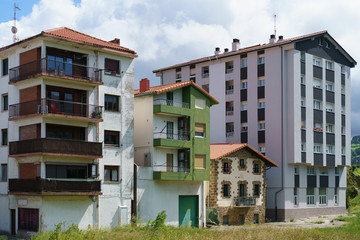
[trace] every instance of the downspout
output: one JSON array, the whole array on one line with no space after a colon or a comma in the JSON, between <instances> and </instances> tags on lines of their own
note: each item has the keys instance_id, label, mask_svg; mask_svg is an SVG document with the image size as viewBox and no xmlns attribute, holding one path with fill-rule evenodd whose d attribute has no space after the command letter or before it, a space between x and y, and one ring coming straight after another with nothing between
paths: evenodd
<instances>
[{"instance_id":1,"label":"downspout","mask_svg":"<svg viewBox=\"0 0 360 240\"><path fill-rule=\"evenodd\" d=\"M99 205L99 195L97 195L96 198L96 228L99 228L99 218L100 214ZM99 126L100 128L99 122L96 122L95 127L96 125L96 142L99 142ZM96 88L96 105L99 106L99 85L97 85ZM95 67L98 68L98 51L95 51ZM98 166L99 166L99 160L100 159L96 159L97 165ZM97 170L99 173L99 167L98 168L97 166ZM100 73L102 76L102 71Z\"/></svg>"},{"instance_id":2,"label":"downspout","mask_svg":"<svg viewBox=\"0 0 360 240\"><path fill-rule=\"evenodd\" d=\"M278 194L282 191L284 190L284 173L283 175L284 167L284 149L283 122L283 101L283 91L284 93L283 84L283 48L284 47L280 46L281 50L281 144L282 142L281 149L281 189L276 192L275 195L275 220L278 221L278 205L277 207L278 200Z\"/></svg>"}]
</instances>

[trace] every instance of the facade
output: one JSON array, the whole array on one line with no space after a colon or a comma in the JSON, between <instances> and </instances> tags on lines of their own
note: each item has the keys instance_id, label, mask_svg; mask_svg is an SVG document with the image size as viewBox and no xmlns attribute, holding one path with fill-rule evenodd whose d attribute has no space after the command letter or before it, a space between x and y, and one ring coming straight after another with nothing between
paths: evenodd
<instances>
[{"instance_id":1,"label":"facade","mask_svg":"<svg viewBox=\"0 0 360 240\"><path fill-rule=\"evenodd\" d=\"M279 167L268 171L267 205L267 219L280 220L325 214L345 213L346 166L350 166L350 69L356 65L354 59L325 31L293 38L285 39L280 35L278 40L272 34L269 43L242 48L238 39L234 39L231 52L227 48L222 54L217 47L213 56L198 59L153 71L161 80L162 84L166 84L191 79L221 102L211 109L211 143L247 143L278 163Z\"/></svg>"},{"instance_id":2,"label":"facade","mask_svg":"<svg viewBox=\"0 0 360 240\"><path fill-rule=\"evenodd\" d=\"M247 144L226 143L222 144L210 144L210 174L209 191L207 195L207 206L211 208L216 208L219 214L220 220L220 224L227 225L240 225L248 223L256 223L265 222L265 216L266 210L265 206L266 200L266 172L268 168L274 167L278 167L278 165Z\"/></svg>"},{"instance_id":3,"label":"facade","mask_svg":"<svg viewBox=\"0 0 360 240\"><path fill-rule=\"evenodd\" d=\"M0 89L1 100L0 125L2 132L2 145L0 149L1 176L0 189L0 231L15 234L55 229L56 225L61 222L65 228L74 223L83 229L89 227L111 227L129 223L131 214L131 202L133 194L133 60L137 56L134 51L120 46L119 39L107 42L64 27L44 31L39 34L0 49L1 66Z\"/></svg>"},{"instance_id":4,"label":"facade","mask_svg":"<svg viewBox=\"0 0 360 240\"><path fill-rule=\"evenodd\" d=\"M146 223L151 219L155 219L158 213L165 211L167 215L166 224L178 226L192 226L205 227L205 186L204 181L209 181L210 165L210 132L209 123L211 106L218 103L215 99L191 81L159 86L149 87L149 79L141 79L140 84L140 89L135 91L134 126L134 142L135 152L134 156L137 167L137 175L136 210L139 221Z\"/></svg>"}]
</instances>

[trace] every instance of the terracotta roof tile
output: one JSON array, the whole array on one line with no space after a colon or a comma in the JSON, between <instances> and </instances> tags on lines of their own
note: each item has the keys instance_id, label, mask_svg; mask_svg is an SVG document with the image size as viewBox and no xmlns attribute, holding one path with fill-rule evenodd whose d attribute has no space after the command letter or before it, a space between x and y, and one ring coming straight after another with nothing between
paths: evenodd
<instances>
[{"instance_id":1,"label":"terracotta roof tile","mask_svg":"<svg viewBox=\"0 0 360 240\"><path fill-rule=\"evenodd\" d=\"M244 143L218 143L214 144L210 144L210 159L218 160L224 157L241 149L246 148L254 153L261 159L266 162L267 165L275 166L278 167L278 165L274 162L249 145Z\"/></svg>"},{"instance_id":2,"label":"terracotta roof tile","mask_svg":"<svg viewBox=\"0 0 360 240\"><path fill-rule=\"evenodd\" d=\"M150 94L158 94L176 89L178 89L187 86L192 85L195 87L205 95L212 99L215 104L218 104L219 102L207 92L195 83L193 81L189 80L190 81L186 81L177 83L173 83L155 86L149 88L149 90L141 92L140 93L140 89L134 90L134 95L137 96L145 95Z\"/></svg>"}]
</instances>

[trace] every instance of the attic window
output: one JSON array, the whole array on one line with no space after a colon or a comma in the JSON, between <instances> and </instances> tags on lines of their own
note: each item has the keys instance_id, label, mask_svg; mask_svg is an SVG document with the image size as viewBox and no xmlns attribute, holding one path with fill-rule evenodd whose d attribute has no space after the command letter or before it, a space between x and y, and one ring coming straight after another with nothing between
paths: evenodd
<instances>
[{"instance_id":1,"label":"attic window","mask_svg":"<svg viewBox=\"0 0 360 240\"><path fill-rule=\"evenodd\" d=\"M120 74L120 61L118 60L114 60L105 58L105 73L111 74L113 75Z\"/></svg>"}]
</instances>

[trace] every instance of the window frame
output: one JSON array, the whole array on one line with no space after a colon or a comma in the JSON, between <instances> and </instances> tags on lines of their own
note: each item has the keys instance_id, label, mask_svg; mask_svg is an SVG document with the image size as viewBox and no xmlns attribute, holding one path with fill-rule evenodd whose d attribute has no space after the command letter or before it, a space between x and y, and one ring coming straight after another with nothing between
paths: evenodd
<instances>
[{"instance_id":1,"label":"window frame","mask_svg":"<svg viewBox=\"0 0 360 240\"><path fill-rule=\"evenodd\" d=\"M258 65L266 64L265 63L265 56L263 55L259 55L258 58Z\"/></svg>"},{"instance_id":2,"label":"window frame","mask_svg":"<svg viewBox=\"0 0 360 240\"><path fill-rule=\"evenodd\" d=\"M119 176L120 170L120 166L116 165L104 165L104 182L119 182L120 180L120 174ZM110 170L110 177L108 178L106 178L106 170ZM113 180L113 170L116 170L116 180Z\"/></svg>"},{"instance_id":3,"label":"window frame","mask_svg":"<svg viewBox=\"0 0 360 240\"><path fill-rule=\"evenodd\" d=\"M1 129L1 146L8 146L8 129Z\"/></svg>"},{"instance_id":4,"label":"window frame","mask_svg":"<svg viewBox=\"0 0 360 240\"><path fill-rule=\"evenodd\" d=\"M206 155L202 154L195 154L194 159L194 168L197 169L206 169ZM202 162L201 164L202 166L200 167L196 166L196 159L199 159L200 157Z\"/></svg>"},{"instance_id":5,"label":"window frame","mask_svg":"<svg viewBox=\"0 0 360 240\"><path fill-rule=\"evenodd\" d=\"M114 112L120 112L120 96L115 95L105 94L104 97L104 109L105 111ZM112 99L112 100L116 99L116 102L112 101L107 101L108 99ZM111 105L111 109L109 108Z\"/></svg>"},{"instance_id":6,"label":"window frame","mask_svg":"<svg viewBox=\"0 0 360 240\"><path fill-rule=\"evenodd\" d=\"M1 164L1 175L0 182L7 182L8 180L8 165L6 164Z\"/></svg>"},{"instance_id":7,"label":"window frame","mask_svg":"<svg viewBox=\"0 0 360 240\"><path fill-rule=\"evenodd\" d=\"M4 113L4 111L8 111L9 104L8 103L8 94L3 94L1 98L1 108L3 109L1 109Z\"/></svg>"},{"instance_id":8,"label":"window frame","mask_svg":"<svg viewBox=\"0 0 360 240\"><path fill-rule=\"evenodd\" d=\"M313 65L318 67L322 67L322 62L321 58L315 57L313 57Z\"/></svg>"},{"instance_id":9,"label":"window frame","mask_svg":"<svg viewBox=\"0 0 360 240\"><path fill-rule=\"evenodd\" d=\"M4 59L2 59L1 68L2 66L2 76L7 76L9 72L8 58Z\"/></svg>"},{"instance_id":10,"label":"window frame","mask_svg":"<svg viewBox=\"0 0 360 240\"><path fill-rule=\"evenodd\" d=\"M120 131L106 130L104 130L104 146L109 147L119 147L120 145ZM110 136L114 136L117 137L117 142L113 143L111 142L113 141L107 142L106 141L106 135ZM111 140L111 138L108 139Z\"/></svg>"},{"instance_id":11,"label":"window frame","mask_svg":"<svg viewBox=\"0 0 360 240\"><path fill-rule=\"evenodd\" d=\"M205 138L206 134L206 124L202 123L195 123L195 127L194 131L195 133L195 137L201 138ZM204 129L203 130L202 132L196 130L200 128L200 127Z\"/></svg>"},{"instance_id":12,"label":"window frame","mask_svg":"<svg viewBox=\"0 0 360 240\"><path fill-rule=\"evenodd\" d=\"M105 74L112 75L120 75L121 70L120 63L121 63L120 60L111 59L109 58L105 58L104 61L104 70ZM113 67L112 64L117 64L117 66L114 70L112 67ZM110 63L110 67L109 65Z\"/></svg>"},{"instance_id":13,"label":"window frame","mask_svg":"<svg viewBox=\"0 0 360 240\"><path fill-rule=\"evenodd\" d=\"M260 184L256 183L254 185L254 189L253 196L255 197L259 197L260 195Z\"/></svg>"}]
</instances>

